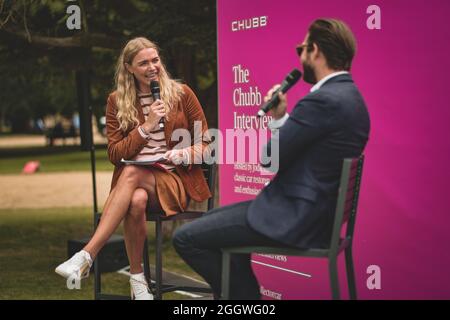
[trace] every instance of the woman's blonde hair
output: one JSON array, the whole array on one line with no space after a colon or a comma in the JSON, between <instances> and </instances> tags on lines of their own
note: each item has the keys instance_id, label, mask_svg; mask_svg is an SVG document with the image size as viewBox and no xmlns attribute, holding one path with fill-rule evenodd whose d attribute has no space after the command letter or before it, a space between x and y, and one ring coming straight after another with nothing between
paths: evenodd
<instances>
[{"instance_id":1,"label":"woman's blonde hair","mask_svg":"<svg viewBox=\"0 0 450 320\"><path fill-rule=\"evenodd\" d=\"M124 132L134 124L138 125L137 112L135 106L137 99L137 86L135 78L126 68L125 63L131 65L133 60L140 50L147 48L154 48L159 54L159 49L157 45L144 37L139 37L131 40L127 43L121 53L117 63L115 76L116 96L116 104L118 109L117 116L121 128ZM182 86L171 78L161 60L161 66L159 74L159 79L161 91L160 93L161 97L166 106L166 114L180 99L183 93Z\"/></svg>"}]
</instances>

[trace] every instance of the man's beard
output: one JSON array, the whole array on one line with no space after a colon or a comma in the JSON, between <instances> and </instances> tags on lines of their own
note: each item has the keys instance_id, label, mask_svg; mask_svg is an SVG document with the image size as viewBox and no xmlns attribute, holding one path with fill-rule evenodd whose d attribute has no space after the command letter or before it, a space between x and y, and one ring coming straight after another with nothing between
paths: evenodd
<instances>
[{"instance_id":1,"label":"man's beard","mask_svg":"<svg viewBox=\"0 0 450 320\"><path fill-rule=\"evenodd\" d=\"M305 82L313 85L317 83L317 80L313 67L305 62L303 63L302 63L304 75L303 74L303 79Z\"/></svg>"}]
</instances>

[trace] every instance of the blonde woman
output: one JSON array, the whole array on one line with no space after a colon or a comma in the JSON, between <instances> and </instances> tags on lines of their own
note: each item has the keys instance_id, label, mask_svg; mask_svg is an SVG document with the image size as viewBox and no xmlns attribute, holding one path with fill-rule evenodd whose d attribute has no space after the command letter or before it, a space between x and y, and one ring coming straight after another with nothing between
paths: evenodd
<instances>
[{"instance_id":1,"label":"blonde woman","mask_svg":"<svg viewBox=\"0 0 450 320\"><path fill-rule=\"evenodd\" d=\"M105 203L100 223L88 244L71 258L57 267L55 271L66 278L73 277L80 279L88 277L92 262L123 219L125 243L130 265L130 283L132 299L153 299L141 267L144 243L146 236L146 209L171 215L185 210L190 198L200 202L208 198L211 194L199 165L193 164L201 155L208 142L201 138L191 142L187 147L174 149L178 142L170 140L174 129L187 129L194 138L194 124L205 133L207 126L202 108L196 96L190 88L171 79L159 55L159 50L156 44L143 37L130 40L121 52L116 68L115 91L108 96L106 114L109 159L115 165L109 197ZM121 160L149 160L162 158L168 159L160 163L160 168L138 165L124 165ZM160 86L160 99L153 100L149 83L154 80L158 81ZM160 129L159 122L163 117L165 126Z\"/></svg>"}]
</instances>

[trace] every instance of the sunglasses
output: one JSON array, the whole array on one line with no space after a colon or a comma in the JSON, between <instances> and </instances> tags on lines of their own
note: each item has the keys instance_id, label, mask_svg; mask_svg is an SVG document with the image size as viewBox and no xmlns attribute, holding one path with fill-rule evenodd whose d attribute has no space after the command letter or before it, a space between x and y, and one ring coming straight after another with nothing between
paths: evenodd
<instances>
[{"instance_id":1,"label":"sunglasses","mask_svg":"<svg viewBox=\"0 0 450 320\"><path fill-rule=\"evenodd\" d=\"M301 44L303 45L298 45L296 48L297 55L300 57L301 56L304 49L304 48L308 47L308 44Z\"/></svg>"}]
</instances>

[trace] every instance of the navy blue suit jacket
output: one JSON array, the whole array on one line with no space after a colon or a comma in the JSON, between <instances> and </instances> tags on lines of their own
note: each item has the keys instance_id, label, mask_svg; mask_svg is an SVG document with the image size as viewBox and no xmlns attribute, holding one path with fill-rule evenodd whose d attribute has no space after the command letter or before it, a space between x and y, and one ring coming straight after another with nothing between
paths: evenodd
<instances>
[{"instance_id":1,"label":"navy blue suit jacket","mask_svg":"<svg viewBox=\"0 0 450 320\"><path fill-rule=\"evenodd\" d=\"M250 204L247 215L249 225L255 230L268 237L286 244L302 248L325 248L329 247L334 219L338 188L343 159L360 156L368 140L370 125L369 117L365 102L349 74L343 74L332 78L325 82L320 89L309 94L297 103L286 122L279 130L279 136L273 136L266 147L270 155L271 146L278 138L279 148L279 170L274 178Z\"/></svg>"}]
</instances>

